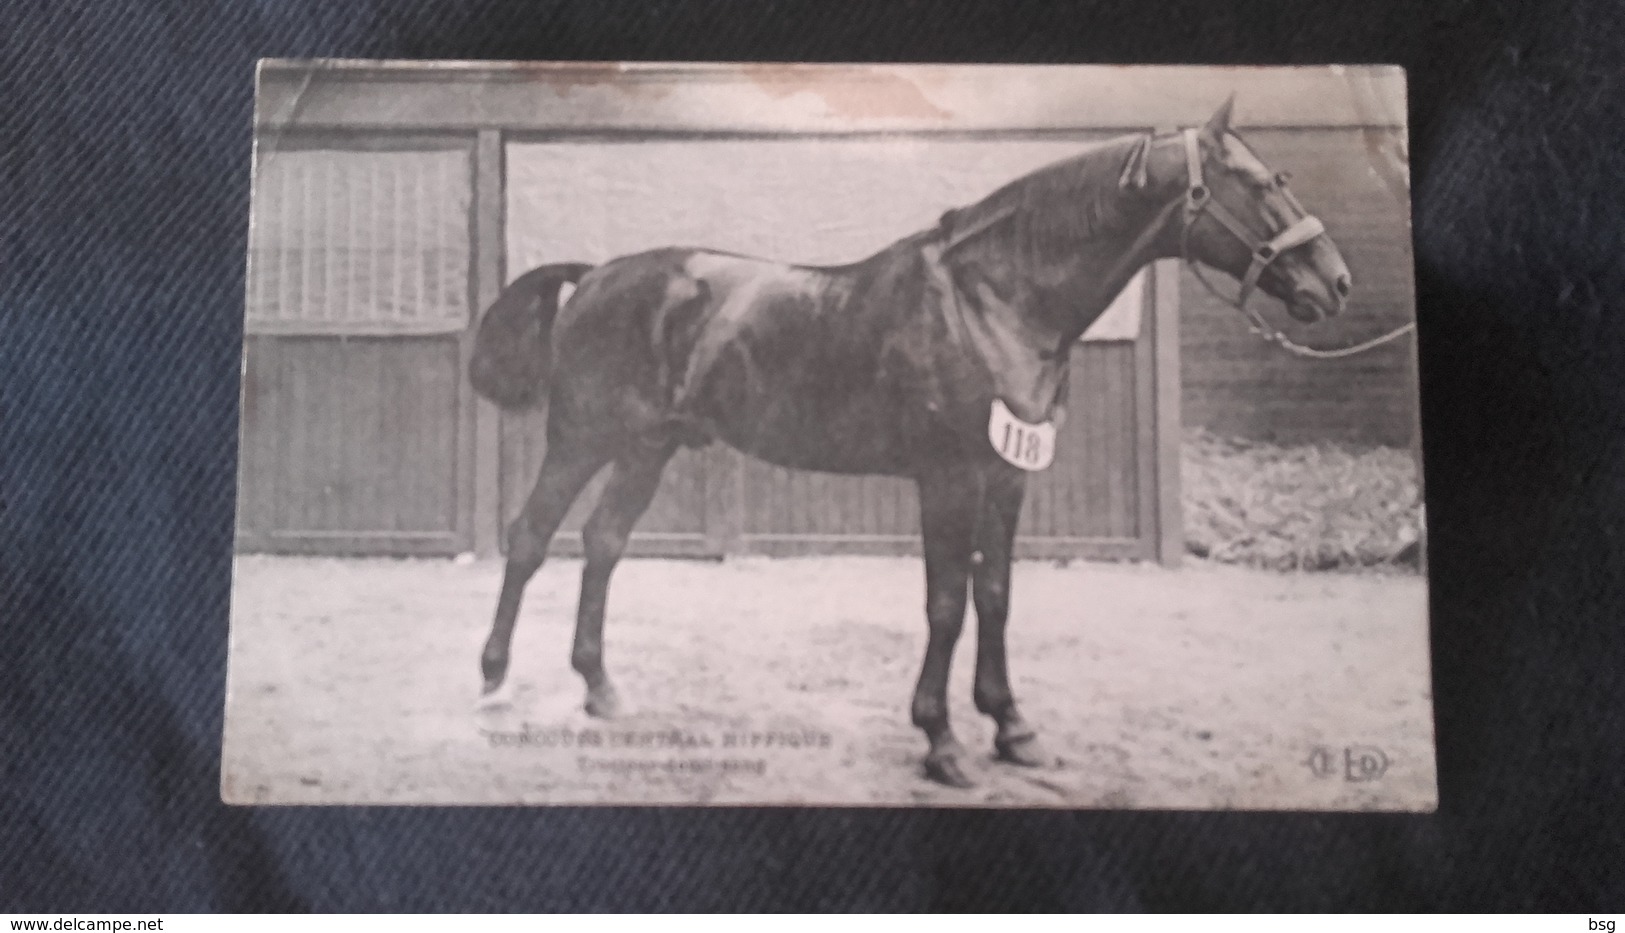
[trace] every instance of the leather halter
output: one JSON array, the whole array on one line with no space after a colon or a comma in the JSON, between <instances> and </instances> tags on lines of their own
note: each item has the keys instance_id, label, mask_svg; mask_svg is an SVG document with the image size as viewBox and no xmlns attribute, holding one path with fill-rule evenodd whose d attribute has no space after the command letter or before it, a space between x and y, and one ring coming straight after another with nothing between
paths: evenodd
<instances>
[{"instance_id":1,"label":"leather halter","mask_svg":"<svg viewBox=\"0 0 1625 933\"><path fill-rule=\"evenodd\" d=\"M1305 212L1288 191L1282 191L1303 216L1268 240L1262 242L1222 204L1213 198L1204 178L1197 129L1184 129L1182 133L1189 177L1186 195L1181 246L1182 257L1205 286L1216 295L1258 321L1246 305L1264 270L1284 252L1307 243L1325 234L1324 224L1317 218ZM1211 216L1247 246L1251 254L1250 264L1241 280L1240 291L1234 300L1224 299L1203 276L1189 252L1190 229L1203 214Z\"/></svg>"},{"instance_id":2,"label":"leather halter","mask_svg":"<svg viewBox=\"0 0 1625 933\"><path fill-rule=\"evenodd\" d=\"M1307 212L1288 189L1281 192L1302 217L1262 243L1230 210L1212 198L1204 176L1197 129L1187 128L1180 131L1187 164L1188 182L1184 198L1170 200L1124 255L1120 263L1141 255L1154 239L1163 233L1173 213L1183 207L1179 257L1203 286L1222 303L1242 311L1255 335L1297 356L1316 359L1338 359L1362 353L1415 331L1414 320L1386 333L1350 346L1334 349L1319 349L1298 344L1276 329L1247 304L1264 270L1283 253L1327 234L1322 221ZM1203 215L1211 216L1248 247L1252 259L1241 280L1240 292L1234 299L1219 293L1190 254L1190 230ZM1014 216L1014 207L1009 207L959 233L949 233L952 211L944 215L940 224L944 237L943 254ZM1057 350L1043 356L1047 359L1064 359L1071 340L1063 339ZM1116 269L1107 279L1123 270Z\"/></svg>"}]
</instances>

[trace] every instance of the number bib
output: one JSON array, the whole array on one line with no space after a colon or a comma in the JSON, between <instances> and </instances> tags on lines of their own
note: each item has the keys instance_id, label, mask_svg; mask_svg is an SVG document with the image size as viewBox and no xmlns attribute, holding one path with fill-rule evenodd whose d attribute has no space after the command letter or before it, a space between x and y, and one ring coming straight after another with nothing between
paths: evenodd
<instances>
[{"instance_id":1,"label":"number bib","mask_svg":"<svg viewBox=\"0 0 1625 933\"><path fill-rule=\"evenodd\" d=\"M992 403L988 431L989 439L995 451L1007 462L1025 471L1041 471L1049 467L1053 461L1055 449L1056 426L1053 421L1040 424L1030 424L1016 417L1001 399L995 398Z\"/></svg>"}]
</instances>

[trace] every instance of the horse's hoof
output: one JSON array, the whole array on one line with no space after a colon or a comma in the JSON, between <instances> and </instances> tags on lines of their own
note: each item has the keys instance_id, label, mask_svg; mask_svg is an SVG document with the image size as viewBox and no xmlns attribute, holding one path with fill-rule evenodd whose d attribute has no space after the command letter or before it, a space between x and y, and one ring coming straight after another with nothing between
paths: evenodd
<instances>
[{"instance_id":1,"label":"horse's hoof","mask_svg":"<svg viewBox=\"0 0 1625 933\"><path fill-rule=\"evenodd\" d=\"M997 758L1001 761L1019 766L1032 768L1043 767L1051 763L1035 733L1027 733L1006 738L995 739L995 747Z\"/></svg>"},{"instance_id":2,"label":"horse's hoof","mask_svg":"<svg viewBox=\"0 0 1625 933\"><path fill-rule=\"evenodd\" d=\"M974 782L965 774L959 764L959 756L951 754L933 754L926 757L924 764L925 775L933 782L957 789L967 789L975 786Z\"/></svg>"},{"instance_id":3,"label":"horse's hoof","mask_svg":"<svg viewBox=\"0 0 1625 933\"><path fill-rule=\"evenodd\" d=\"M483 680L482 695L489 695L501 687L505 681L508 668L508 661L504 659L482 656L480 663L480 670Z\"/></svg>"},{"instance_id":4,"label":"horse's hoof","mask_svg":"<svg viewBox=\"0 0 1625 933\"><path fill-rule=\"evenodd\" d=\"M480 695L474 702L474 708L476 712L485 713L507 709L511 704L513 699L512 692L503 678L488 679L484 681Z\"/></svg>"},{"instance_id":5,"label":"horse's hoof","mask_svg":"<svg viewBox=\"0 0 1625 933\"><path fill-rule=\"evenodd\" d=\"M618 695L612 686L607 683L597 688L589 688L584 705L585 710L589 716L602 719L612 719L618 716L621 710L621 705Z\"/></svg>"}]
</instances>

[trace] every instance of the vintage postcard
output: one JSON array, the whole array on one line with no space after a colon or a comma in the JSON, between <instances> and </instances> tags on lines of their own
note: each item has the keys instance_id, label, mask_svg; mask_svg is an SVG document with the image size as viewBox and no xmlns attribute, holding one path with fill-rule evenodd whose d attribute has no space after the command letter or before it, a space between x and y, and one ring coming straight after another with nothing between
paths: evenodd
<instances>
[{"instance_id":1,"label":"vintage postcard","mask_svg":"<svg viewBox=\"0 0 1625 933\"><path fill-rule=\"evenodd\" d=\"M1403 71L1386 66L1284 68L265 61L258 73L223 798L235 804L777 805L1426 811L1436 805Z\"/></svg>"}]
</instances>

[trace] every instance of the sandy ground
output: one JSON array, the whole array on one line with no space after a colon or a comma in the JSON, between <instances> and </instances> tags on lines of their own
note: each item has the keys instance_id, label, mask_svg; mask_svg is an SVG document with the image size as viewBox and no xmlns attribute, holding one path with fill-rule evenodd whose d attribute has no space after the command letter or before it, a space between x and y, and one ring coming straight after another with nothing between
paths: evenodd
<instances>
[{"instance_id":1,"label":"sandy ground","mask_svg":"<svg viewBox=\"0 0 1625 933\"><path fill-rule=\"evenodd\" d=\"M627 709L612 723L590 719L581 709L583 690L568 661L580 563L551 561L531 585L517 632L509 682L495 703L479 704L477 663L502 571L499 563L250 557L236 562L222 790L227 801L247 803L714 803L1156 808L1431 809L1436 796L1423 579L1412 575L1279 574L1197 563L1175 571L1140 565L1022 563L1016 567L1009 642L1014 690L1055 763L1043 769L1018 769L992 760L992 724L971 705L974 617L957 652L949 702L976 788L955 791L920 777L924 739L908 722L908 705L925 641L922 566L918 560L881 558L741 559L719 564L629 559L617 572L606 631L606 661Z\"/></svg>"}]
</instances>

